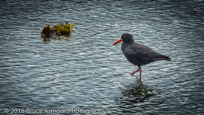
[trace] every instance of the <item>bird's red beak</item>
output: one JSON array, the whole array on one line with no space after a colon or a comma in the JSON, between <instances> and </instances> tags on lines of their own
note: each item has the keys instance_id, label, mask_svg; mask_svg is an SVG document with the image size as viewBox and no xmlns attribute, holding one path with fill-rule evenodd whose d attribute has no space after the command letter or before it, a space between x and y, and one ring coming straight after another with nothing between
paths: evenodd
<instances>
[{"instance_id":1,"label":"bird's red beak","mask_svg":"<svg viewBox=\"0 0 204 115\"><path fill-rule=\"evenodd\" d=\"M119 39L119 40L112 44L113 45L115 45L120 42L124 40L123 39Z\"/></svg>"}]
</instances>

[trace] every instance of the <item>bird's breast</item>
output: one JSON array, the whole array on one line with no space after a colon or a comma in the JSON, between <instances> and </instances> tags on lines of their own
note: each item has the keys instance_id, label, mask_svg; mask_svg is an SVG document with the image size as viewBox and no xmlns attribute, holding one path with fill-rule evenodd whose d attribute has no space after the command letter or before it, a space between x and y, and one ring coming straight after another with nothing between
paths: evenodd
<instances>
[{"instance_id":1,"label":"bird's breast","mask_svg":"<svg viewBox=\"0 0 204 115\"><path fill-rule=\"evenodd\" d=\"M121 46L121 49L125 55L126 52L128 51L126 51L129 47L130 49L130 44L128 44L124 42L123 42Z\"/></svg>"}]
</instances>

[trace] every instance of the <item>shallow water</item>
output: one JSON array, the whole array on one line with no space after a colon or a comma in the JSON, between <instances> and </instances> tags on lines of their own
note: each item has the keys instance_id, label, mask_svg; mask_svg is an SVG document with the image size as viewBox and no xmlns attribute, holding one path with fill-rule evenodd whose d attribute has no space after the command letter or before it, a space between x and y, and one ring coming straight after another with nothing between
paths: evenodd
<instances>
[{"instance_id":1,"label":"shallow water","mask_svg":"<svg viewBox=\"0 0 204 115\"><path fill-rule=\"evenodd\" d=\"M10 113L12 108L35 108L66 109L70 108L91 109L105 109L107 114L200 114L204 113L204 59L204 32L204 4L203 0L183 1L179 1L159 0L155 1L151 0L143 1L116 1L112 0L104 2L92 1L68 1L64 0L44 1L10 1L0 1L0 73L0 103L1 113L5 113L5 108L8 108ZM136 42L146 45L158 52L169 56L172 60L171 62L163 61L155 62L142 67L143 71L142 79L143 83L140 87L134 77L129 76L129 72L133 71L138 68L128 62L123 55L119 45L111 46L125 31L133 34ZM52 40L48 42L43 42L40 36L41 29L47 24L53 25L65 21L73 22L76 32L70 37L61 37L61 40Z\"/></svg>"}]
</instances>

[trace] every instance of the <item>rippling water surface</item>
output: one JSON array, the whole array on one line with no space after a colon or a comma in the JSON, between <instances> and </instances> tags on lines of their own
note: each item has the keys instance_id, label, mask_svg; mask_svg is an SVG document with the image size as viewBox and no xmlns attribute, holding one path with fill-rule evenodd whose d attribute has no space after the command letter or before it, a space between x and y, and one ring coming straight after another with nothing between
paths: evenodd
<instances>
[{"instance_id":1,"label":"rippling water surface","mask_svg":"<svg viewBox=\"0 0 204 115\"><path fill-rule=\"evenodd\" d=\"M93 1L73 1L59 0L47 1L21 0L17 1L7 0L0 2L0 85L0 107L3 114L5 108L49 108L62 109L71 107L85 109L105 109L110 114L200 114L204 113L204 12L204 0L179 1L173 0L160 0L120 1L110 0L105 2ZM125 31L133 34L136 42L146 45L158 52L172 57L172 62L162 61L152 63L143 67L143 84L139 86L136 81L135 77L131 77L128 73L133 71L138 68L128 62L123 55L119 45L111 46ZM41 29L47 24L53 25L65 21L73 22L76 32L70 37L61 37L61 40L52 40L49 42L43 42L40 36Z\"/></svg>"}]
</instances>

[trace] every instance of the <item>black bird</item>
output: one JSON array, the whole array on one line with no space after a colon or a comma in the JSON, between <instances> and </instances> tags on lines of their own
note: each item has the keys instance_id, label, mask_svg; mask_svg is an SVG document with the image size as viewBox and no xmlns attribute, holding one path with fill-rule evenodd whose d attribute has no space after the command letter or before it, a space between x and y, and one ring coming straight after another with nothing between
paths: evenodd
<instances>
[{"instance_id":1,"label":"black bird","mask_svg":"<svg viewBox=\"0 0 204 115\"><path fill-rule=\"evenodd\" d=\"M130 73L131 77L132 76L137 72L139 71L140 73L140 80L141 82L142 71L141 66L144 65L148 64L155 61L164 60L171 61L171 57L170 59L169 57L158 53L152 50L152 49L148 47L134 42L133 35L132 35L128 33L124 33L120 39L121 40L119 40L112 44L115 45L120 42L123 41L121 48L124 54L128 61L137 66L138 66L138 69L135 71Z\"/></svg>"}]
</instances>

